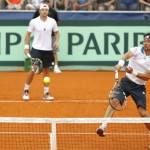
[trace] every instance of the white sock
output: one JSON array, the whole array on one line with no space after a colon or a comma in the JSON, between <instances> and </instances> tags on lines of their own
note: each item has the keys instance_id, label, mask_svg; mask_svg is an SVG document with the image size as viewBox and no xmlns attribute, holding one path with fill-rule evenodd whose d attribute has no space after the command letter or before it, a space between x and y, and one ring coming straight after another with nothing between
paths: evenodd
<instances>
[{"instance_id":1,"label":"white sock","mask_svg":"<svg viewBox=\"0 0 150 150\"><path fill-rule=\"evenodd\" d=\"M30 86L29 84L25 84L24 90L29 90Z\"/></svg>"},{"instance_id":2,"label":"white sock","mask_svg":"<svg viewBox=\"0 0 150 150\"><path fill-rule=\"evenodd\" d=\"M58 68L58 65L53 66L56 68Z\"/></svg>"},{"instance_id":3,"label":"white sock","mask_svg":"<svg viewBox=\"0 0 150 150\"><path fill-rule=\"evenodd\" d=\"M104 129L105 129L108 123L104 122L106 123L102 123L102 125L100 127Z\"/></svg>"},{"instance_id":4,"label":"white sock","mask_svg":"<svg viewBox=\"0 0 150 150\"><path fill-rule=\"evenodd\" d=\"M45 95L48 91L49 93L49 87L44 87L44 93Z\"/></svg>"}]
</instances>

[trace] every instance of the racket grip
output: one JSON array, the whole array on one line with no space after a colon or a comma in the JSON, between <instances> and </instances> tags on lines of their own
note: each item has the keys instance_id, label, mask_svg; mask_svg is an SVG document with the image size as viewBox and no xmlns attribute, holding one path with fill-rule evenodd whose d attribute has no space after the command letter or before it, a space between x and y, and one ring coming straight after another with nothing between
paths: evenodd
<instances>
[{"instance_id":1,"label":"racket grip","mask_svg":"<svg viewBox=\"0 0 150 150\"><path fill-rule=\"evenodd\" d=\"M30 58L31 58L31 56L28 52L26 55Z\"/></svg>"},{"instance_id":2,"label":"racket grip","mask_svg":"<svg viewBox=\"0 0 150 150\"><path fill-rule=\"evenodd\" d=\"M115 70L115 78L117 82L118 80L118 70Z\"/></svg>"}]
</instances>

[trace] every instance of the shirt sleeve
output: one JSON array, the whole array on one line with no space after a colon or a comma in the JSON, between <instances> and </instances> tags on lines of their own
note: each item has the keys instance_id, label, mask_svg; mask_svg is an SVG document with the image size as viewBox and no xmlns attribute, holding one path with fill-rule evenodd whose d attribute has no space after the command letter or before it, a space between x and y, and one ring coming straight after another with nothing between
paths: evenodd
<instances>
[{"instance_id":1,"label":"shirt sleeve","mask_svg":"<svg viewBox=\"0 0 150 150\"><path fill-rule=\"evenodd\" d=\"M33 21L32 19L29 23L28 30L28 32L33 32L34 30Z\"/></svg>"},{"instance_id":2,"label":"shirt sleeve","mask_svg":"<svg viewBox=\"0 0 150 150\"><path fill-rule=\"evenodd\" d=\"M58 27L56 21L54 20L53 32L57 32L58 31Z\"/></svg>"},{"instance_id":3,"label":"shirt sleeve","mask_svg":"<svg viewBox=\"0 0 150 150\"><path fill-rule=\"evenodd\" d=\"M139 51L138 47L132 47L134 48L130 48L130 50L134 55L135 57L138 53L139 55Z\"/></svg>"}]
</instances>

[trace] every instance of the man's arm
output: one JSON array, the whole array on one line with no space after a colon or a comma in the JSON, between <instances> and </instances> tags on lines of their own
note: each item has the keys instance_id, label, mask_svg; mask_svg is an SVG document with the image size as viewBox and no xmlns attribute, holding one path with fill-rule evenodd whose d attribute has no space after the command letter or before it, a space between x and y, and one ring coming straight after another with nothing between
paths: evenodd
<instances>
[{"instance_id":1,"label":"man's arm","mask_svg":"<svg viewBox=\"0 0 150 150\"><path fill-rule=\"evenodd\" d=\"M115 3L117 1L115 0L111 0L108 2L104 3L105 6L109 6L111 4Z\"/></svg>"},{"instance_id":2,"label":"man's arm","mask_svg":"<svg viewBox=\"0 0 150 150\"><path fill-rule=\"evenodd\" d=\"M54 0L51 0L50 3L50 7L53 7L54 4Z\"/></svg>"},{"instance_id":3,"label":"man's arm","mask_svg":"<svg viewBox=\"0 0 150 150\"><path fill-rule=\"evenodd\" d=\"M136 72L132 69L134 68L126 67L125 68L126 72L132 74L136 73L135 74L135 76L143 80L148 81L150 78L150 70L145 73L146 74Z\"/></svg>"},{"instance_id":4,"label":"man's arm","mask_svg":"<svg viewBox=\"0 0 150 150\"><path fill-rule=\"evenodd\" d=\"M139 0L140 3L145 5L150 6L150 3L147 3L147 2L143 0Z\"/></svg>"},{"instance_id":5,"label":"man's arm","mask_svg":"<svg viewBox=\"0 0 150 150\"><path fill-rule=\"evenodd\" d=\"M121 58L121 60L124 60L125 61L134 56L134 55L130 49L128 52L124 54Z\"/></svg>"},{"instance_id":6,"label":"man's arm","mask_svg":"<svg viewBox=\"0 0 150 150\"><path fill-rule=\"evenodd\" d=\"M59 31L55 31L57 32L54 32L55 36L55 41L53 47L54 45L54 49L58 49L59 43L58 43L60 36L60 35Z\"/></svg>"},{"instance_id":7,"label":"man's arm","mask_svg":"<svg viewBox=\"0 0 150 150\"><path fill-rule=\"evenodd\" d=\"M81 4L80 3L79 7L82 7L90 5L92 2L91 0L88 0L87 3Z\"/></svg>"},{"instance_id":8,"label":"man's arm","mask_svg":"<svg viewBox=\"0 0 150 150\"><path fill-rule=\"evenodd\" d=\"M150 70L145 74L138 73L137 76L139 78L143 80L148 81L150 78Z\"/></svg>"},{"instance_id":9,"label":"man's arm","mask_svg":"<svg viewBox=\"0 0 150 150\"><path fill-rule=\"evenodd\" d=\"M24 4L24 0L21 0L19 4L22 5Z\"/></svg>"},{"instance_id":10,"label":"man's arm","mask_svg":"<svg viewBox=\"0 0 150 150\"><path fill-rule=\"evenodd\" d=\"M13 4L8 0L6 0L6 3L10 5L11 4Z\"/></svg>"},{"instance_id":11,"label":"man's arm","mask_svg":"<svg viewBox=\"0 0 150 150\"><path fill-rule=\"evenodd\" d=\"M125 61L134 56L134 55L130 49L129 51L122 56L118 63L114 68L116 68L114 69L119 71L124 65Z\"/></svg>"},{"instance_id":12,"label":"man's arm","mask_svg":"<svg viewBox=\"0 0 150 150\"><path fill-rule=\"evenodd\" d=\"M25 44L24 47L24 52L25 54L29 53L29 44L31 32L27 32L25 37L24 44Z\"/></svg>"}]
</instances>

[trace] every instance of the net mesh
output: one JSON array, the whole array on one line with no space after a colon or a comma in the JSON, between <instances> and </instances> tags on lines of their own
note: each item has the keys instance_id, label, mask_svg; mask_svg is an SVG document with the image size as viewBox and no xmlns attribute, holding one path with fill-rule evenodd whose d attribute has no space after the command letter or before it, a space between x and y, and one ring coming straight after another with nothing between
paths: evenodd
<instances>
[{"instance_id":1,"label":"net mesh","mask_svg":"<svg viewBox=\"0 0 150 150\"><path fill-rule=\"evenodd\" d=\"M150 135L148 130L145 126L145 123L150 123L150 119L148 118L88 118L0 118L0 150L29 150L27 149L34 150L108 150L112 149L117 150L148 150L150 143ZM106 129L106 137L101 137L96 134L96 129L104 122L108 122Z\"/></svg>"},{"instance_id":2,"label":"net mesh","mask_svg":"<svg viewBox=\"0 0 150 150\"><path fill-rule=\"evenodd\" d=\"M3 150L11 149L12 150L23 150L27 149L34 150L49 150L49 141L50 137L49 133L51 133L51 129L50 124L40 123L4 123L0 123L0 149Z\"/></svg>"}]
</instances>

